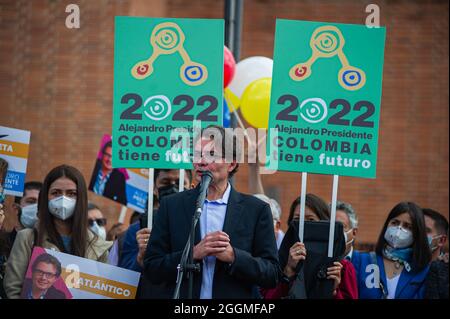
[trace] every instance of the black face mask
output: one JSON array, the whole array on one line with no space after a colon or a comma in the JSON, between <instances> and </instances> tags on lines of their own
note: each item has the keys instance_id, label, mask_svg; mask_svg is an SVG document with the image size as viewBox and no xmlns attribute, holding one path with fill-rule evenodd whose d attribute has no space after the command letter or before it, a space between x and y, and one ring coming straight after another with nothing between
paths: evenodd
<instances>
[{"instance_id":1,"label":"black face mask","mask_svg":"<svg viewBox=\"0 0 450 319\"><path fill-rule=\"evenodd\" d=\"M170 185L158 188L158 200L161 201L163 197L170 195L175 194L179 192L179 188L178 185L172 184L170 184Z\"/></svg>"}]
</instances>

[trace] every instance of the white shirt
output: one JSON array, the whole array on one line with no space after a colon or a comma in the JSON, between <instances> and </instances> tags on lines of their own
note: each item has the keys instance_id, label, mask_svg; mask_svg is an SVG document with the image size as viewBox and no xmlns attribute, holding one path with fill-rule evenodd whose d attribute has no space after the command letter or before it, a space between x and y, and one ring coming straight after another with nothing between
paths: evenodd
<instances>
[{"instance_id":1,"label":"white shirt","mask_svg":"<svg viewBox=\"0 0 450 319\"><path fill-rule=\"evenodd\" d=\"M390 279L388 278L386 278L387 283L387 287L388 293L387 299L395 299L395 296L396 290L400 276L400 274Z\"/></svg>"},{"instance_id":2,"label":"white shirt","mask_svg":"<svg viewBox=\"0 0 450 319\"><path fill-rule=\"evenodd\" d=\"M285 234L281 229L279 230L278 231L276 240L277 248L278 250L280 247L282 242L285 235Z\"/></svg>"}]
</instances>

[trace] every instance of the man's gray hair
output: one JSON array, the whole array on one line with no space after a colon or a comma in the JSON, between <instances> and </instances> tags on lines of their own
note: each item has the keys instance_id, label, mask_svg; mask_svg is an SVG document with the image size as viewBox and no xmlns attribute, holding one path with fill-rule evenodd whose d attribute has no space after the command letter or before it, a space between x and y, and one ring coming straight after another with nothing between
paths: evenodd
<instances>
[{"instance_id":1,"label":"man's gray hair","mask_svg":"<svg viewBox=\"0 0 450 319\"><path fill-rule=\"evenodd\" d=\"M358 226L358 218L355 211L352 206L348 203L340 201L337 201L336 206L336 210L341 210L345 212L350 220L351 228L357 228Z\"/></svg>"},{"instance_id":2,"label":"man's gray hair","mask_svg":"<svg viewBox=\"0 0 450 319\"><path fill-rule=\"evenodd\" d=\"M271 210L273 218L273 220L278 221L280 221L281 215L281 207L278 202L274 199L270 198L264 194L256 194L252 195L254 196L270 205Z\"/></svg>"}]
</instances>

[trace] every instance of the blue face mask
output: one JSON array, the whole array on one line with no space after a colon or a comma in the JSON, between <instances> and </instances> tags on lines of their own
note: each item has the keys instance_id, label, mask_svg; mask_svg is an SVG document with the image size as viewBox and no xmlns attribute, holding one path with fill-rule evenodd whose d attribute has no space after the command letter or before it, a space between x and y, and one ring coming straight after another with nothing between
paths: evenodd
<instances>
[{"instance_id":1,"label":"blue face mask","mask_svg":"<svg viewBox=\"0 0 450 319\"><path fill-rule=\"evenodd\" d=\"M37 204L33 204L31 205L25 206L21 208L21 212L20 221L22 225L26 228L33 228L38 219L37 216Z\"/></svg>"}]
</instances>

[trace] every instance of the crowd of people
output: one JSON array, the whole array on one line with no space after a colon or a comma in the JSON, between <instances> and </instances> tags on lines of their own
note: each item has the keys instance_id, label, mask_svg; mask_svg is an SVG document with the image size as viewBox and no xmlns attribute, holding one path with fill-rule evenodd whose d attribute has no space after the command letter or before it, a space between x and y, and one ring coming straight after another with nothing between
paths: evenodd
<instances>
[{"instance_id":1,"label":"crowd of people","mask_svg":"<svg viewBox=\"0 0 450 319\"><path fill-rule=\"evenodd\" d=\"M237 141L225 138L218 145L214 140L202 137L195 143L195 151L201 153L201 160L184 176L185 191L179 192L179 170L157 169L154 175L155 186L152 228L148 228L148 213L134 214L127 230L122 224L112 225L110 232L106 231L107 222L98 206L88 202L88 189L84 177L75 167L64 165L53 168L42 182L32 181L26 183L22 197L16 197L10 209L0 206L0 217L10 214L17 216L17 225L10 231L2 230L0 238L0 298L22 298L34 299L59 298L50 288L36 294L32 291L23 295L24 287L31 284L25 278L33 247L42 247L117 266L141 273L137 298L172 298L176 287L177 271L190 230L204 171L211 171L212 177L197 226L192 254L198 269L193 275L192 297L205 299L216 298L264 299L301 298L368 299L448 299L449 281L447 241L448 237L448 221L443 215L430 208L419 207L416 203L403 201L394 205L382 226L373 251L363 252L355 249L358 233L358 216L350 203L338 201L336 208L336 222L335 247L332 258L320 250L327 241L331 211L330 204L314 194L306 194L304 217L304 241L299 239L300 198L293 198L289 212L286 234L281 229L281 207L275 200L261 193L250 195L240 193L229 181L237 172L240 165L235 161L224 161L225 147L232 147L235 160L237 156ZM49 257L33 264L33 274L50 280L52 274L44 269L60 270ZM180 293L181 298L191 297L187 279L182 282ZM205 154L215 159L207 162ZM224 135L229 133L216 127Z\"/></svg>"}]
</instances>

